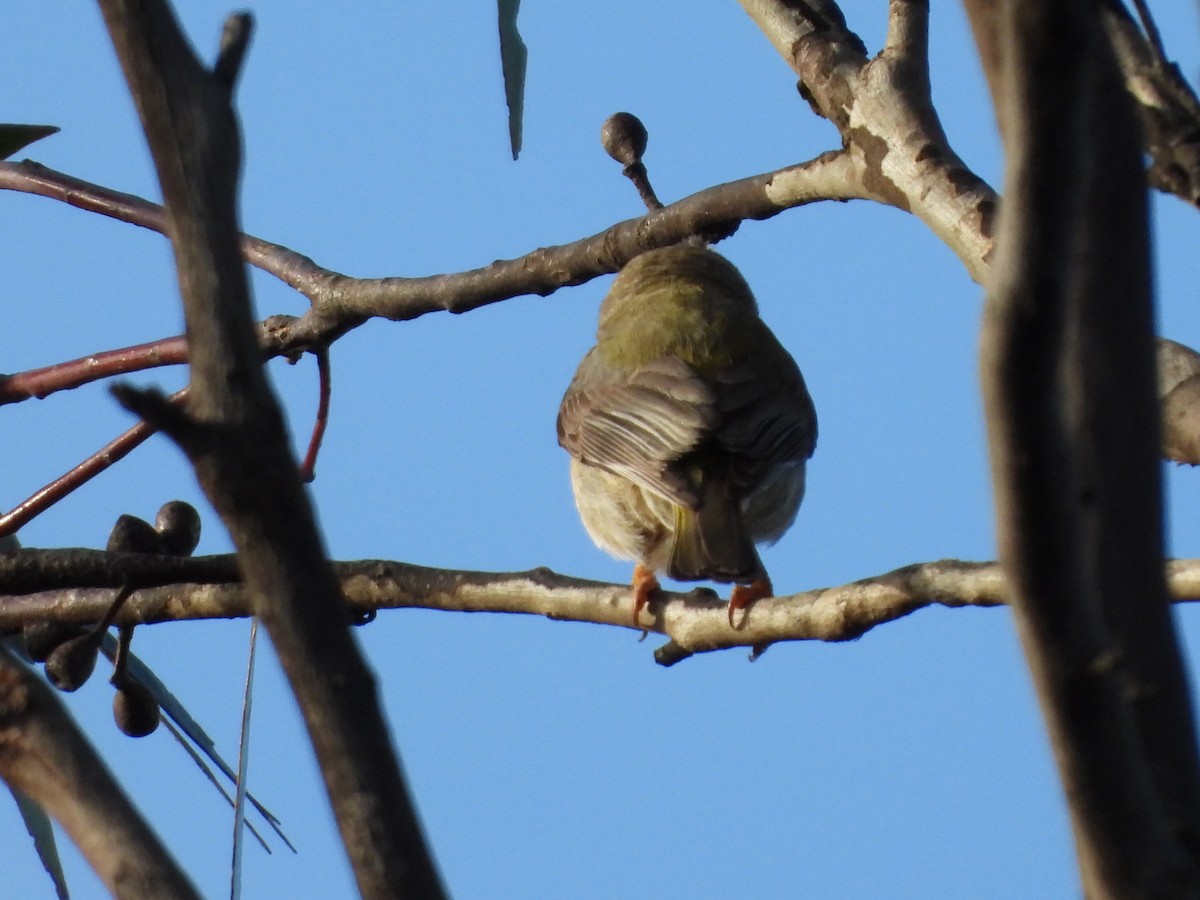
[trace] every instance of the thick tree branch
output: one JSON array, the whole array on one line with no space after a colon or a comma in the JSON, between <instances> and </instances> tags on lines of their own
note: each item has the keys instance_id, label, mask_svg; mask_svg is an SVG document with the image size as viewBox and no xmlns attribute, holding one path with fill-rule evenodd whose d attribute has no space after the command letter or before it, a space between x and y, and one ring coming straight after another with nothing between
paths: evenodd
<instances>
[{"instance_id":1,"label":"thick tree branch","mask_svg":"<svg viewBox=\"0 0 1200 900\"><path fill-rule=\"evenodd\" d=\"M1002 564L1012 587L1014 613L1069 801L1084 891L1088 897L1191 897L1200 893L1200 766L1186 678L1170 617L1162 570L1162 515L1146 200L1136 122L1096 6L1084 0L1047 5L1039 0L967 0L983 50L1006 151L1005 199L985 309L981 362Z\"/></svg>"},{"instance_id":2,"label":"thick tree branch","mask_svg":"<svg viewBox=\"0 0 1200 900\"><path fill-rule=\"evenodd\" d=\"M801 640L845 641L927 606L993 606L1005 603L1009 591L998 564L946 560L916 564L852 583L758 601L751 608L744 628L729 629L725 602L706 590L661 594L647 607L655 619L649 630L663 634L689 653ZM123 606L117 624L146 624L197 619L248 617L252 606L232 556L177 558L81 550L28 550L0 557L0 633L17 631L29 624L49 621L80 624L95 623L111 605L112 588L125 584L140 585ZM576 579L543 568L527 572L495 573L435 569L379 559L333 563L345 602L359 619L384 609L413 608L536 615L548 618L629 628L630 586ZM1200 602L1200 560L1175 560L1166 565L1171 595L1179 602Z\"/></svg>"},{"instance_id":3,"label":"thick tree branch","mask_svg":"<svg viewBox=\"0 0 1200 900\"><path fill-rule=\"evenodd\" d=\"M21 663L6 646L0 643L0 778L30 797L57 820L78 847L113 896L125 898L199 898L199 894L112 777L104 763L73 722L45 680Z\"/></svg>"},{"instance_id":4,"label":"thick tree branch","mask_svg":"<svg viewBox=\"0 0 1200 900\"><path fill-rule=\"evenodd\" d=\"M249 18L234 16L227 27L215 72L206 71L195 57L168 7L157 0L101 0L100 6L140 116L162 188L184 306L191 371L187 415L172 411L158 395L125 391L123 399L176 440L190 457L203 489L229 529L256 612L266 626L306 722L350 862L363 897L440 897L444 894L405 785L377 697L376 686L349 631L339 591L291 457L281 413L267 383L253 323L235 210L241 143L230 94L249 34Z\"/></svg>"},{"instance_id":5,"label":"thick tree branch","mask_svg":"<svg viewBox=\"0 0 1200 900\"><path fill-rule=\"evenodd\" d=\"M1165 59L1157 42L1157 32L1148 34L1138 27L1120 0L1107 0L1103 5L1103 21L1121 67L1127 89L1136 102L1143 130L1145 149L1152 159L1147 173L1151 185L1161 191L1173 194L1194 206L1200 206L1200 101L1178 67Z\"/></svg>"},{"instance_id":6,"label":"thick tree branch","mask_svg":"<svg viewBox=\"0 0 1200 900\"><path fill-rule=\"evenodd\" d=\"M929 5L923 0L890 0L888 42L883 51L869 61L861 40L848 30L835 4L789 3L782 0L740 0L743 7L799 77L801 89L816 112L835 124L861 180L874 200L914 213L955 252L975 281L983 279L992 247L992 221L998 201L994 191L965 165L949 145L931 100L926 54Z\"/></svg>"}]
</instances>

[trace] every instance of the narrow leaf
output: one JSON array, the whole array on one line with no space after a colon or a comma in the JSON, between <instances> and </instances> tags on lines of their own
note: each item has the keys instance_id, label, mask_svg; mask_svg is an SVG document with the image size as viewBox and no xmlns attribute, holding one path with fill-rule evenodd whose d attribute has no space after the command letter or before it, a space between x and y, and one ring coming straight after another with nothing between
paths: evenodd
<instances>
[{"instance_id":1,"label":"narrow leaf","mask_svg":"<svg viewBox=\"0 0 1200 900\"><path fill-rule=\"evenodd\" d=\"M195 748L189 740L169 718L163 720L162 724L233 809L235 805L235 800L226 787L219 780L216 774L205 759ZM256 838L264 851L271 855L272 850L265 840L247 819L246 827Z\"/></svg>"},{"instance_id":2,"label":"narrow leaf","mask_svg":"<svg viewBox=\"0 0 1200 900\"><path fill-rule=\"evenodd\" d=\"M0 124L0 159L6 159L30 144L36 141L60 131L60 127L43 125Z\"/></svg>"},{"instance_id":3,"label":"narrow leaf","mask_svg":"<svg viewBox=\"0 0 1200 900\"><path fill-rule=\"evenodd\" d=\"M35 802L22 792L10 786L10 790L15 800L27 830L33 839L35 848L44 867L54 883L56 894L59 900L69 900L69 893L58 853L51 820L39 804Z\"/></svg>"},{"instance_id":4,"label":"narrow leaf","mask_svg":"<svg viewBox=\"0 0 1200 900\"><path fill-rule=\"evenodd\" d=\"M510 141L513 159L517 159L521 149L524 94L527 60L527 49L520 35L517 24L520 0L498 0L498 19L500 48L505 94L507 104Z\"/></svg>"},{"instance_id":5,"label":"narrow leaf","mask_svg":"<svg viewBox=\"0 0 1200 900\"><path fill-rule=\"evenodd\" d=\"M236 800L234 807L233 855L231 869L231 900L241 900L241 883L243 835L243 826L245 819L246 788L249 752L249 733L251 717L252 693L258 620L255 616L251 621L248 656L239 744L238 768L236 784Z\"/></svg>"},{"instance_id":6,"label":"narrow leaf","mask_svg":"<svg viewBox=\"0 0 1200 900\"><path fill-rule=\"evenodd\" d=\"M217 751L213 740L187 711L183 705L145 663L132 652L129 657L128 672L150 690L168 719L175 722L181 732L232 782L236 782L236 774ZM246 799L267 822L289 849L297 852L282 829L280 821L249 792ZM117 642L113 635L106 634L101 648L110 661L114 656Z\"/></svg>"}]
</instances>

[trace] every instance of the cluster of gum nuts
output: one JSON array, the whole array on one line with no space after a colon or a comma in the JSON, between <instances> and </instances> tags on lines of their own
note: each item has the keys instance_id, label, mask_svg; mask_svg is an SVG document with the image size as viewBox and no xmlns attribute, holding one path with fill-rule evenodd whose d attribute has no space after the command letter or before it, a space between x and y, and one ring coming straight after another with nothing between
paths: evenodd
<instances>
[{"instance_id":1,"label":"cluster of gum nuts","mask_svg":"<svg viewBox=\"0 0 1200 900\"><path fill-rule=\"evenodd\" d=\"M22 632L27 654L34 662L43 663L47 679L59 690L70 692L79 689L92 674L106 634L134 588L127 584L120 587L102 620L91 628L56 622L33 623L25 627ZM106 546L107 552L190 556L199 542L201 524L198 512L187 502L175 500L163 505L156 514L154 526L136 516L122 515L113 527ZM160 707L152 692L128 671L133 625L120 625L111 683L116 689L113 704L114 719L121 732L133 737L147 736L156 729L160 720Z\"/></svg>"}]
</instances>

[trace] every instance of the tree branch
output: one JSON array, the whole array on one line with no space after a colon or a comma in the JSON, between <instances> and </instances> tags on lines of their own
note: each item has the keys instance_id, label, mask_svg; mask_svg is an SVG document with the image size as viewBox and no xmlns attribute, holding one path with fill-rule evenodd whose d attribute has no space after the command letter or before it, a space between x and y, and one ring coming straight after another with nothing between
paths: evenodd
<instances>
[{"instance_id":1,"label":"tree branch","mask_svg":"<svg viewBox=\"0 0 1200 900\"><path fill-rule=\"evenodd\" d=\"M800 79L800 87L815 111L837 127L860 180L874 200L915 214L957 255L973 279L982 281L992 249L992 223L997 203L996 193L967 167L949 145L931 100L926 57L928 6L923 0L891 0L888 41L884 51L869 61L862 41L848 29L834 3L821 4L820 15L812 11L818 5L777 0L741 0L741 4ZM807 15L797 11L808 6Z\"/></svg>"},{"instance_id":2,"label":"tree branch","mask_svg":"<svg viewBox=\"0 0 1200 900\"><path fill-rule=\"evenodd\" d=\"M744 628L729 629L726 603L704 588L687 593L662 592L646 607L655 620L648 630L663 634L687 654L799 640L847 641L926 606L993 606L1007 603L1008 587L997 563L944 560L915 564L853 583L757 601L752 605ZM119 626L184 620L247 617L253 610L233 556L175 558L74 549L70 550L28 550L0 556L0 633L13 633L30 624L49 621L87 625L98 621L111 604L113 587L128 584L140 586L125 603L116 621ZM366 619L379 610L408 608L536 615L546 618L629 628L632 599L629 586L577 579L543 568L525 572L497 573L435 569L392 561L363 560L333 563L344 600L358 619ZM1175 560L1166 565L1171 594L1179 602L1200 602L1200 560Z\"/></svg>"},{"instance_id":3,"label":"tree branch","mask_svg":"<svg viewBox=\"0 0 1200 900\"><path fill-rule=\"evenodd\" d=\"M229 529L255 609L268 631L304 717L359 889L364 897L443 897L444 893L407 791L378 701L375 683L348 631L344 607L290 452L282 415L266 380L253 321L235 211L241 142L232 103L232 87L249 34L249 16L236 16L228 22L215 72L206 71L193 54L169 8L156 0L100 0L100 6L137 107L161 184L184 304L191 373L186 416L172 412L155 393L126 391L122 398L174 438L189 456L203 489Z\"/></svg>"},{"instance_id":4,"label":"tree branch","mask_svg":"<svg viewBox=\"0 0 1200 900\"><path fill-rule=\"evenodd\" d=\"M73 722L46 681L22 664L7 647L0 643L0 778L32 798L63 827L113 896L125 898L196 898L200 896L149 826L121 790L104 763Z\"/></svg>"},{"instance_id":5,"label":"tree branch","mask_svg":"<svg viewBox=\"0 0 1200 900\"><path fill-rule=\"evenodd\" d=\"M841 153L827 153L807 162L706 189L645 216L620 222L596 234L566 244L540 248L523 256L463 272L422 277L355 278L322 267L299 253L252 236L239 237L245 260L280 279L309 299L312 309L301 319L279 317L264 323L263 348L271 355L294 353L327 342L371 317L406 321L434 311L464 312L521 295L548 295L563 287L580 284L618 269L644 250L675 243L689 236L748 219L763 220L795 207L823 200L867 199L870 195L859 182L855 170ZM166 234L167 224L159 205L76 179L31 162L0 162L0 188L37 194ZM6 398L0 380L0 403Z\"/></svg>"},{"instance_id":6,"label":"tree branch","mask_svg":"<svg viewBox=\"0 0 1200 900\"><path fill-rule=\"evenodd\" d=\"M1186 897L1200 893L1200 765L1187 685L1162 578L1162 518L1146 195L1137 125L1096 6L1084 0L1049 5L1036 0L967 0L985 58L991 60L990 83L1006 150L1006 195L985 308L981 363L1002 566L1012 586L1012 606L1068 798L1085 896L1090 898L1143 896Z\"/></svg>"},{"instance_id":7,"label":"tree branch","mask_svg":"<svg viewBox=\"0 0 1200 900\"><path fill-rule=\"evenodd\" d=\"M1102 5L1102 18L1124 76L1126 88L1136 103L1143 131L1145 148L1151 159L1147 175L1151 185L1161 191L1174 194L1192 206L1200 206L1200 102L1177 65L1168 62L1163 55L1157 31L1148 17L1143 20L1149 32L1141 30L1119 0L1107 0ZM1139 11L1147 15L1144 5L1139 4Z\"/></svg>"}]
</instances>

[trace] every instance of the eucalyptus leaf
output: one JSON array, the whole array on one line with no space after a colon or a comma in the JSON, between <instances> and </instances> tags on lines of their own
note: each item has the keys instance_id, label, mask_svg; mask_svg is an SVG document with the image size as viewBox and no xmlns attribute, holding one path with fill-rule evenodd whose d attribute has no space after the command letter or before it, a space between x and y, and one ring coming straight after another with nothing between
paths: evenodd
<instances>
[{"instance_id":1,"label":"eucalyptus leaf","mask_svg":"<svg viewBox=\"0 0 1200 900\"><path fill-rule=\"evenodd\" d=\"M235 772L216 750L215 742L205 731L147 664L131 653L128 662L128 672L148 689L158 702L165 716L175 723L180 731L209 759L226 778L236 783L237 777ZM247 793L247 800L266 821L288 848L295 852L295 848L283 831L279 819L251 794ZM105 634L101 649L110 660L114 658L117 642L113 634Z\"/></svg>"},{"instance_id":2,"label":"eucalyptus leaf","mask_svg":"<svg viewBox=\"0 0 1200 900\"><path fill-rule=\"evenodd\" d=\"M246 787L249 756L249 733L251 718L254 667L255 663L258 626L258 617L251 619L247 668L245 683L240 735L236 787L236 799L234 807L233 859L231 869L231 900L240 900L241 892L243 829L245 822L245 805L247 794Z\"/></svg>"},{"instance_id":3,"label":"eucalyptus leaf","mask_svg":"<svg viewBox=\"0 0 1200 900\"><path fill-rule=\"evenodd\" d=\"M517 24L520 0L498 0L498 17L500 49L506 101L508 108L508 118L510 141L513 159L517 159L521 150L524 91L527 62L527 48L520 35Z\"/></svg>"},{"instance_id":4,"label":"eucalyptus leaf","mask_svg":"<svg viewBox=\"0 0 1200 900\"><path fill-rule=\"evenodd\" d=\"M0 124L0 159L6 159L32 143L60 131L60 127L45 125L6 124Z\"/></svg>"},{"instance_id":5,"label":"eucalyptus leaf","mask_svg":"<svg viewBox=\"0 0 1200 900\"><path fill-rule=\"evenodd\" d=\"M69 900L69 893L58 852L51 820L42 807L22 792L10 786L10 790L15 800L26 828L34 842L35 849L44 867L54 883L56 894L59 900Z\"/></svg>"}]
</instances>

